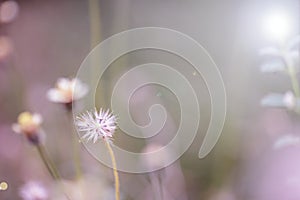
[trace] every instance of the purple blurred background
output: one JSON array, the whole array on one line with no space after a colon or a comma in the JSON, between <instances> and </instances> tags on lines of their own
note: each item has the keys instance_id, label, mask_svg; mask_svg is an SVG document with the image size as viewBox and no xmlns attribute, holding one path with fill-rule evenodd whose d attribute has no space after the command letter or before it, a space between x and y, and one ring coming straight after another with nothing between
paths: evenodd
<instances>
[{"instance_id":1,"label":"purple blurred background","mask_svg":"<svg viewBox=\"0 0 300 200\"><path fill-rule=\"evenodd\" d=\"M16 120L19 113L26 110L41 113L44 119L43 127L47 136L46 146L64 178L71 181L74 173L74 168L70 159L71 154L70 128L64 107L49 102L46 97L47 90L53 86L58 77L73 77L92 47L112 35L131 28L151 26L170 28L184 33L192 37L205 47L218 66L224 80L228 99L227 118L221 138L212 152L205 159L199 160L197 155L210 119L209 95L204 82L197 88L201 97L201 119L199 133L189 150L175 163L159 172L139 175L120 173L122 199L155 199L150 183L158 176L163 177L161 181L164 199L193 200L300 200L300 144L296 143L279 148L274 148L275 141L286 135L300 136L300 128L299 117L282 109L262 108L259 101L266 93L274 91L282 92L291 87L287 76L261 75L259 68L261 60L258 53L259 49L274 44L262 31L261 24L266 13L277 7L287 12L293 20L290 36L299 35L299 0L275 1L264 0L192 1L168 0L162 1L132 0L90 1L68 0L58 1L16 0L17 9L14 18L0 23L0 182L4 181L8 183L8 189L0 192L0 200L20 199L19 191L23 184L31 180L39 180L50 190L53 184L35 149L23 138L13 132L10 127ZM129 69L133 66L153 60L170 60L171 65L185 65L180 60L169 55L149 50L133 53L120 58L105 73L104 78L99 84L98 92L99 106L109 107L110 95L100 94L111 94L114 83L121 72ZM140 123L147 121L146 110L152 103L159 102L165 104L174 121L168 120L166 132L177 128L179 116L178 111L178 103L168 91L161 90L164 97L159 98L154 94L158 86L146 87L139 90L133 97L131 108ZM110 169L100 164L82 147L82 167L86 173L104 180L107 191L113 190L113 179ZM91 39L89 7L90 2L98 2L99 18L95 20L100 28L98 37ZM135 150L143 149L143 144L124 136L123 140L115 141L121 146ZM0 6L0 17L12 15L13 10L3 11ZM147 94L146 98L141 95Z\"/></svg>"}]
</instances>

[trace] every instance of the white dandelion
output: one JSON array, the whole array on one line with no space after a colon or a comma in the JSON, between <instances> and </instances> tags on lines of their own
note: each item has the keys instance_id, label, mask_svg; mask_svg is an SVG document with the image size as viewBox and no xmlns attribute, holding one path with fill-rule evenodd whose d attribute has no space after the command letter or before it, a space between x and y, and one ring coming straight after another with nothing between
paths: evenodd
<instances>
[{"instance_id":1,"label":"white dandelion","mask_svg":"<svg viewBox=\"0 0 300 200\"><path fill-rule=\"evenodd\" d=\"M102 109L98 112L96 108L92 111L88 111L76 117L76 125L78 129L78 131L83 132L84 132L83 139L87 139L88 141L92 140L94 144L99 138L106 139L110 140L112 138L116 128L116 118L108 109L105 111Z\"/></svg>"},{"instance_id":2,"label":"white dandelion","mask_svg":"<svg viewBox=\"0 0 300 200\"><path fill-rule=\"evenodd\" d=\"M103 139L105 143L112 161L113 168L113 172L115 179L115 196L116 200L120 200L120 193L119 186L120 186L116 160L113 150L111 146L111 138L112 138L117 126L116 123L116 117L108 109L105 111L102 109L98 112L96 108L95 109L91 111L87 111L87 112L77 116L75 124L76 124L78 131L83 132L85 133L82 138L89 140L87 141L92 140L94 144L99 138Z\"/></svg>"}]
</instances>

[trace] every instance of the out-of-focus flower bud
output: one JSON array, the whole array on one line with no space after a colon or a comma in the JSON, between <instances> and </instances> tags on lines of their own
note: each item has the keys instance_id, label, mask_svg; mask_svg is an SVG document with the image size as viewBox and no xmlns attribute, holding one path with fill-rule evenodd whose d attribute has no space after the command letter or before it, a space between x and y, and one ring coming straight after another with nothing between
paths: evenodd
<instances>
[{"instance_id":1,"label":"out-of-focus flower bud","mask_svg":"<svg viewBox=\"0 0 300 200\"><path fill-rule=\"evenodd\" d=\"M4 1L0 6L0 22L4 23L8 23L13 21L17 16L19 12L19 6L17 2L11 0L9 1Z\"/></svg>"},{"instance_id":2,"label":"out-of-focus flower bud","mask_svg":"<svg viewBox=\"0 0 300 200\"><path fill-rule=\"evenodd\" d=\"M37 114L36 113L32 114L28 112L22 112L18 117L18 121L12 125L12 129L17 133L19 133L25 135L28 140L32 143L36 145L40 143L41 141L41 135L42 131L41 127L42 119L41 115Z\"/></svg>"},{"instance_id":3,"label":"out-of-focus flower bud","mask_svg":"<svg viewBox=\"0 0 300 200\"><path fill-rule=\"evenodd\" d=\"M73 101L79 100L80 99L84 97L88 92L88 87L86 84L75 78L74 79L60 78L56 81L56 86L48 91L47 96L48 100L53 102L55 103L59 103L64 104L69 110L70 108L71 110Z\"/></svg>"}]
</instances>

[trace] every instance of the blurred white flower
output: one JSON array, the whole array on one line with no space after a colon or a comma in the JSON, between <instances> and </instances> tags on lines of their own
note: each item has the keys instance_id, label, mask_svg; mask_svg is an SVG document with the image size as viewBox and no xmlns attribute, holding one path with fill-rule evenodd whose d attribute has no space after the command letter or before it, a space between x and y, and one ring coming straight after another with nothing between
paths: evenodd
<instances>
[{"instance_id":1,"label":"blurred white flower","mask_svg":"<svg viewBox=\"0 0 300 200\"><path fill-rule=\"evenodd\" d=\"M57 103L69 104L84 97L88 92L88 88L87 84L83 83L83 82L76 78L72 79L64 78L59 78L56 83L56 87L49 90L47 94L47 98L51 101Z\"/></svg>"},{"instance_id":2,"label":"blurred white flower","mask_svg":"<svg viewBox=\"0 0 300 200\"><path fill-rule=\"evenodd\" d=\"M21 112L23 113L19 114L17 123L14 123L12 126L13 131L17 133L19 133L25 135L30 142L36 143L40 142L39 134L42 132L41 125L43 120L40 114L34 113L33 114L28 112Z\"/></svg>"},{"instance_id":3,"label":"blurred white flower","mask_svg":"<svg viewBox=\"0 0 300 200\"><path fill-rule=\"evenodd\" d=\"M286 108L290 110L294 110L296 111L300 104L300 100L299 99L295 97L294 93L290 91L288 91L284 94L276 93L272 93L265 96L261 101L261 105L264 106L273 107Z\"/></svg>"},{"instance_id":4,"label":"blurred white flower","mask_svg":"<svg viewBox=\"0 0 300 200\"><path fill-rule=\"evenodd\" d=\"M276 140L273 146L274 149L278 149L283 148L288 146L292 146L300 144L300 137L299 137L292 135L285 135Z\"/></svg>"},{"instance_id":5,"label":"blurred white flower","mask_svg":"<svg viewBox=\"0 0 300 200\"><path fill-rule=\"evenodd\" d=\"M27 183L23 186L22 187L19 192L20 196L25 200L47 200L48 198L48 193L46 189L38 182L37 182L32 181Z\"/></svg>"},{"instance_id":6,"label":"blurred white flower","mask_svg":"<svg viewBox=\"0 0 300 200\"><path fill-rule=\"evenodd\" d=\"M285 94L275 93L271 93L269 94L264 97L263 98L260 103L261 103L262 106L275 107L284 107L284 101L283 103L284 95Z\"/></svg>"},{"instance_id":7,"label":"blurred white flower","mask_svg":"<svg viewBox=\"0 0 300 200\"><path fill-rule=\"evenodd\" d=\"M112 138L115 130L116 128L116 118L113 114L108 111L110 110L103 111L101 108L99 112L95 109L92 111L87 111L87 112L76 117L76 125L78 129L78 131L82 132L86 132L85 133L82 138L89 140L87 141L91 140L95 143L99 138L108 139Z\"/></svg>"}]
</instances>

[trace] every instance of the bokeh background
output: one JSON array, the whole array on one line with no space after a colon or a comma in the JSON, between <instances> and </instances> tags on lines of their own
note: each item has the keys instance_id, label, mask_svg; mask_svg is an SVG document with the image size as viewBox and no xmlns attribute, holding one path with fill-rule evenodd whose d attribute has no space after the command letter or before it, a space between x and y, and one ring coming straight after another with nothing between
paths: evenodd
<instances>
[{"instance_id":1,"label":"bokeh background","mask_svg":"<svg viewBox=\"0 0 300 200\"><path fill-rule=\"evenodd\" d=\"M19 113L26 110L41 113L44 119L43 127L47 135L46 146L51 157L57 165L59 170L72 189L76 191L76 184L72 182L74 173L71 158L70 126L64 107L50 102L46 98L47 90L51 88L59 77L74 77L81 63L95 45L114 34L133 28L151 26L169 28L185 33L203 45L218 66L224 80L228 102L226 123L220 139L212 152L204 159L199 159L197 155L210 119L210 103L208 91L200 75L193 74L193 68L176 56L163 52L152 50L145 50L128 54L115 61L105 73L99 84L96 97L98 107L109 107L111 94L114 84L122 74L136 65L154 61L185 69L186 75L191 81L201 80L202 84L196 86L197 94L200 99L201 120L198 135L189 150L175 163L157 172L148 174L134 174L120 173L122 199L156 199L151 184L154 180L150 177L161 177L157 180L163 185L163 199L194 200L273 200L281 199L300 200L300 144L274 149L274 143L281 137L287 134L299 135L300 125L298 116L283 109L265 108L260 105L261 98L268 92L283 92L291 88L288 76L261 74L259 67L262 59L258 53L261 48L279 43L265 30L264 19L269 15L281 11L288 14L290 27L287 37L291 38L299 34L300 4L299 0L274 1L263 0L189 1L171 0L155 1L113 0L109 1L55 0L47 1L21 0L3 8L4 0L0 5L0 182L4 181L8 183L8 190L0 190L0 200L22 199L18 193L23 184L31 180L38 180L50 191L53 187L52 181L33 147L22 137L11 130L11 126L16 120ZM159 102L167 108L169 117L166 125L161 134L173 134L180 119L179 105L174 95L167 90L156 85L143 87L133 96L130 106L136 121L141 124L147 123L147 111L151 104ZM101 199L113 199L113 179L111 170L98 162L81 146L81 162L88 181L88 190L108 196ZM142 151L145 147L145 143L121 134L115 141L121 147L134 151ZM159 137L152 139L154 143L165 144ZM91 199L99 198L96 193ZM48 199L59 199L57 196Z\"/></svg>"}]
</instances>

